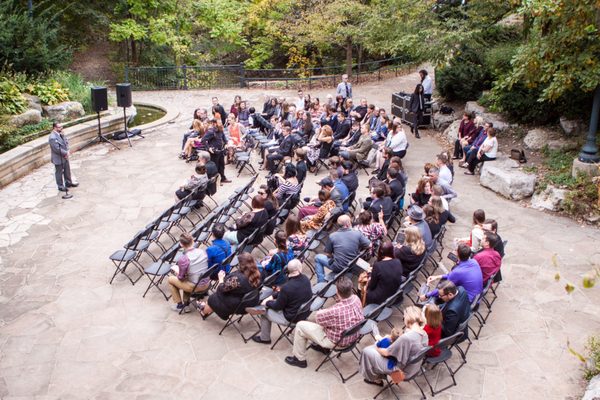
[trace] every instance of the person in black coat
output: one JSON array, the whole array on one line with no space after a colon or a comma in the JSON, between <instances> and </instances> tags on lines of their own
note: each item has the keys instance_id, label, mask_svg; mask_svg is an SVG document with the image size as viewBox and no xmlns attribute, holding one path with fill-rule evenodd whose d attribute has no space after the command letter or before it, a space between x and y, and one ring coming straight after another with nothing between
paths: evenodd
<instances>
[{"instance_id":1,"label":"person in black coat","mask_svg":"<svg viewBox=\"0 0 600 400\"><path fill-rule=\"evenodd\" d=\"M291 322L295 323L306 319L310 314L310 309L298 315L298 313L302 305L308 301L312 296L311 284L309 278L302 274L302 264L298 259L293 259L287 264L288 281L280 287L279 292L275 292L269 297L263 301L262 306L246 309L248 313L254 315L261 315L260 325L261 329L260 333L252 337L252 340L258 343L267 344L271 344L271 326L272 322L281 325L285 325Z\"/></svg>"},{"instance_id":2,"label":"person in black coat","mask_svg":"<svg viewBox=\"0 0 600 400\"><path fill-rule=\"evenodd\" d=\"M387 182L391 192L391 196L394 201L400 201L404 197L405 193L405 185L399 172L396 168L388 168L387 173Z\"/></svg>"},{"instance_id":3,"label":"person in black coat","mask_svg":"<svg viewBox=\"0 0 600 400\"><path fill-rule=\"evenodd\" d=\"M457 332L460 324L466 321L470 314L470 304L467 293L461 286L457 287L450 279L442 282L438 285L438 297L446 303L442 310L443 319L442 328L442 339L451 336ZM464 331L465 338L468 333L468 326Z\"/></svg>"},{"instance_id":4,"label":"person in black coat","mask_svg":"<svg viewBox=\"0 0 600 400\"><path fill-rule=\"evenodd\" d=\"M414 132L416 138L420 138L418 127L422 119L425 103L424 90L422 84L417 84L414 92L411 96L409 106L409 111L413 113L414 117L413 121L413 125L411 128L411 132Z\"/></svg>"},{"instance_id":5,"label":"person in black coat","mask_svg":"<svg viewBox=\"0 0 600 400\"><path fill-rule=\"evenodd\" d=\"M337 113L337 119L338 123L336 128L334 132L334 141L339 140L345 139L348 135L352 127L350 119L347 119L343 113Z\"/></svg>"},{"instance_id":6,"label":"person in black coat","mask_svg":"<svg viewBox=\"0 0 600 400\"><path fill-rule=\"evenodd\" d=\"M295 152L296 165L296 169L297 173L296 177L299 183L302 184L307 176L308 168L306 162L306 150L302 149L303 148L298 148Z\"/></svg>"},{"instance_id":7,"label":"person in black coat","mask_svg":"<svg viewBox=\"0 0 600 400\"><path fill-rule=\"evenodd\" d=\"M227 114L224 109L222 105L219 104L217 96L212 98L213 107L213 111L219 113L222 125L224 126L226 122L227 118Z\"/></svg>"},{"instance_id":8,"label":"person in black coat","mask_svg":"<svg viewBox=\"0 0 600 400\"><path fill-rule=\"evenodd\" d=\"M291 135L291 128L286 126L282 128L283 138L279 146L273 149L271 153L267 155L267 162L268 168L271 174L277 173L275 161L280 160L287 156L291 157L292 155L294 143L293 139Z\"/></svg>"},{"instance_id":9,"label":"person in black coat","mask_svg":"<svg viewBox=\"0 0 600 400\"><path fill-rule=\"evenodd\" d=\"M385 241L379 248L378 260L373 266L367 286L365 305L370 304L381 304L389 297L396 293L402 282L403 272L402 264L399 259L394 258L394 245L389 241Z\"/></svg>"},{"instance_id":10,"label":"person in black coat","mask_svg":"<svg viewBox=\"0 0 600 400\"><path fill-rule=\"evenodd\" d=\"M392 200L389 196L385 196L384 189L380 186L372 188L371 192L372 198L370 204L367 200L363 205L363 208L370 211L373 216L376 222L380 222L378 216L382 210L384 215L384 220L388 221L387 220L392 213L394 208L394 205Z\"/></svg>"},{"instance_id":11,"label":"person in black coat","mask_svg":"<svg viewBox=\"0 0 600 400\"><path fill-rule=\"evenodd\" d=\"M354 192L358 189L359 183L358 177L353 167L353 163L350 161L345 161L342 163L343 173L341 179L344 183L348 189L350 193Z\"/></svg>"},{"instance_id":12,"label":"person in black coat","mask_svg":"<svg viewBox=\"0 0 600 400\"><path fill-rule=\"evenodd\" d=\"M224 158L226 138L222 130L218 127L217 122L213 117L209 121L211 124L201 141L205 148L209 151L211 160L216 164L218 171L221 176L221 183L230 183L231 181L226 178L225 173L225 156Z\"/></svg>"}]
</instances>

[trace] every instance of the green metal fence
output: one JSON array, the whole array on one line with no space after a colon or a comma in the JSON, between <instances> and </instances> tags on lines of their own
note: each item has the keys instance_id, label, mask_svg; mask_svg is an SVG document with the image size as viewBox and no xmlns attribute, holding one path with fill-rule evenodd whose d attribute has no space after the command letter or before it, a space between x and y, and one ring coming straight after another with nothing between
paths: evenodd
<instances>
[{"instance_id":1,"label":"green metal fence","mask_svg":"<svg viewBox=\"0 0 600 400\"><path fill-rule=\"evenodd\" d=\"M249 87L280 88L300 87L335 86L340 80L340 75L346 72L345 65L302 69L246 69L242 63L237 65L177 66L153 67L125 67L125 81L131 83L134 90L171 90L243 88ZM358 83L370 80L379 80L392 74L396 76L416 66L416 64L407 63L405 59L397 57L352 65L351 82Z\"/></svg>"}]
</instances>

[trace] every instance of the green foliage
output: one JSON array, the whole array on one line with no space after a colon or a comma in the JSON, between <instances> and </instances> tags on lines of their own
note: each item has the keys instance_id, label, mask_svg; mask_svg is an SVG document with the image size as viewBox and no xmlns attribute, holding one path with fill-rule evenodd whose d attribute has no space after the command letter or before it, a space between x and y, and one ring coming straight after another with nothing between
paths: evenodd
<instances>
[{"instance_id":1,"label":"green foliage","mask_svg":"<svg viewBox=\"0 0 600 400\"><path fill-rule=\"evenodd\" d=\"M10 63L14 71L25 71L31 73L39 73L51 69L67 66L71 55L67 46L62 43L59 36L59 32L53 20L53 16L48 13L36 14L31 19L27 14L26 8L17 0L2 0L0 4L0 64Z\"/></svg>"},{"instance_id":2,"label":"green foliage","mask_svg":"<svg viewBox=\"0 0 600 400\"><path fill-rule=\"evenodd\" d=\"M68 92L70 100L80 102L87 114L88 113L92 112L91 99L90 91L92 86L101 86L105 85L105 82L99 81L91 82L87 82L78 74L65 71L55 71L49 74L49 78L59 83Z\"/></svg>"},{"instance_id":3,"label":"green foliage","mask_svg":"<svg viewBox=\"0 0 600 400\"><path fill-rule=\"evenodd\" d=\"M35 138L37 133L47 131L52 127L52 122L47 119L43 119L39 124L29 125L19 128L17 128L9 124L6 118L2 118L0 121L0 154L17 146Z\"/></svg>"},{"instance_id":4,"label":"green foliage","mask_svg":"<svg viewBox=\"0 0 600 400\"><path fill-rule=\"evenodd\" d=\"M26 110L27 103L26 99L22 95L16 82L10 80L3 76L0 80L0 114L7 114L12 115L21 113Z\"/></svg>"},{"instance_id":5,"label":"green foliage","mask_svg":"<svg viewBox=\"0 0 600 400\"><path fill-rule=\"evenodd\" d=\"M568 213L574 216L582 216L589 215L590 213L599 211L597 206L598 202L598 187L592 180L591 176L584 173L578 174L573 183L569 185L572 189L566 194L563 204L564 210Z\"/></svg>"},{"instance_id":6,"label":"green foliage","mask_svg":"<svg viewBox=\"0 0 600 400\"><path fill-rule=\"evenodd\" d=\"M483 90L489 89L490 84L486 68L483 64L483 60L480 52L475 49L465 46L449 63L436 69L436 85L437 89L443 97L450 101L457 100L473 100L478 99L481 95Z\"/></svg>"},{"instance_id":7,"label":"green foliage","mask_svg":"<svg viewBox=\"0 0 600 400\"><path fill-rule=\"evenodd\" d=\"M60 83L52 79L47 81L42 81L29 85L28 91L32 94L39 97L42 103L48 105L54 105L69 100L69 93L68 89L64 88Z\"/></svg>"},{"instance_id":8,"label":"green foliage","mask_svg":"<svg viewBox=\"0 0 600 400\"><path fill-rule=\"evenodd\" d=\"M503 88L521 84L527 87L541 87L539 99L556 100L569 91L580 92L592 92L600 82L600 41L598 15L598 0L565 0L559 1L537 0L523 1L519 12L528 22L529 29L527 38L520 46L513 60L513 69L502 83Z\"/></svg>"},{"instance_id":9,"label":"green foliage","mask_svg":"<svg viewBox=\"0 0 600 400\"><path fill-rule=\"evenodd\" d=\"M510 88L504 88L494 87L490 94L488 101L494 104L494 109L505 113L509 120L521 123L540 124L546 124L556 122L560 116L558 108L551 103L538 101L540 90L536 88L528 88L520 84L516 84Z\"/></svg>"}]
</instances>

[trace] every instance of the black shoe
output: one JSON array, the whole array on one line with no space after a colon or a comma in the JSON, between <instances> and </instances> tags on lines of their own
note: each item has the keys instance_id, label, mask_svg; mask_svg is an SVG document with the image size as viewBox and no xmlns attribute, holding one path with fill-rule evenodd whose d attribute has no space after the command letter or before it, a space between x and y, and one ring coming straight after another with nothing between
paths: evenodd
<instances>
[{"instance_id":1,"label":"black shoe","mask_svg":"<svg viewBox=\"0 0 600 400\"><path fill-rule=\"evenodd\" d=\"M365 383L381 387L383 387L383 382L376 382L365 379L364 380Z\"/></svg>"},{"instance_id":2,"label":"black shoe","mask_svg":"<svg viewBox=\"0 0 600 400\"><path fill-rule=\"evenodd\" d=\"M66 184L67 187L78 187L79 185L79 183L69 183L71 184Z\"/></svg>"},{"instance_id":3,"label":"black shoe","mask_svg":"<svg viewBox=\"0 0 600 400\"><path fill-rule=\"evenodd\" d=\"M58 190L63 192L67 192L67 188L63 187L58 187Z\"/></svg>"},{"instance_id":4,"label":"black shoe","mask_svg":"<svg viewBox=\"0 0 600 400\"><path fill-rule=\"evenodd\" d=\"M258 334L253 336L252 335L252 340L257 343L264 344L271 344L271 340L263 340Z\"/></svg>"},{"instance_id":5,"label":"black shoe","mask_svg":"<svg viewBox=\"0 0 600 400\"><path fill-rule=\"evenodd\" d=\"M301 368L305 368L307 367L307 363L306 360L300 361L302 360L298 360L295 356L289 356L285 358L285 362L290 365L295 366Z\"/></svg>"},{"instance_id":6,"label":"black shoe","mask_svg":"<svg viewBox=\"0 0 600 400\"><path fill-rule=\"evenodd\" d=\"M223 179L222 178L221 183L232 183L232 181L227 179Z\"/></svg>"},{"instance_id":7,"label":"black shoe","mask_svg":"<svg viewBox=\"0 0 600 400\"><path fill-rule=\"evenodd\" d=\"M330 354L331 350L323 347L316 344L312 344L308 347L310 348L326 355Z\"/></svg>"},{"instance_id":8,"label":"black shoe","mask_svg":"<svg viewBox=\"0 0 600 400\"><path fill-rule=\"evenodd\" d=\"M420 137L419 133L416 133L415 136L418 140Z\"/></svg>"},{"instance_id":9,"label":"black shoe","mask_svg":"<svg viewBox=\"0 0 600 400\"><path fill-rule=\"evenodd\" d=\"M381 169L376 169L372 171L371 174L374 175L375 175L379 174L380 170Z\"/></svg>"}]
</instances>

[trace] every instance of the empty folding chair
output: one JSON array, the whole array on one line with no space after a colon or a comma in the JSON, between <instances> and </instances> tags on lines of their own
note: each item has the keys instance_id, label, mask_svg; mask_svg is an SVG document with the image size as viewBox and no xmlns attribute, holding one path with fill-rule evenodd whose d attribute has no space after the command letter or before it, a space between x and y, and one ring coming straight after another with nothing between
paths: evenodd
<instances>
[{"instance_id":1,"label":"empty folding chair","mask_svg":"<svg viewBox=\"0 0 600 400\"><path fill-rule=\"evenodd\" d=\"M318 366L315 371L318 371L326 362L330 362L332 364L342 380L343 383L350 379L358 373L358 369L350 375L344 376L336 364L335 359L339 360L342 354L349 353L353 355L357 361L359 360L358 351L356 350L356 346L362 337L360 332L368 320L363 320L344 331L339 339L329 353L325 357ZM351 339L350 343L343 345L341 345L349 339Z\"/></svg>"},{"instance_id":2,"label":"empty folding chair","mask_svg":"<svg viewBox=\"0 0 600 400\"><path fill-rule=\"evenodd\" d=\"M115 267L115 271L110 280L111 285L116 276L120 273L125 275L133 285L144 275L144 270L138 261L143 252L147 250L150 244L150 242L146 239L151 233L153 228L149 227L137 233L134 238L125 245L124 249L114 252L109 258L113 263ZM133 280L126 271L127 267L131 264L134 265L140 273L140 275L137 279Z\"/></svg>"}]
</instances>

